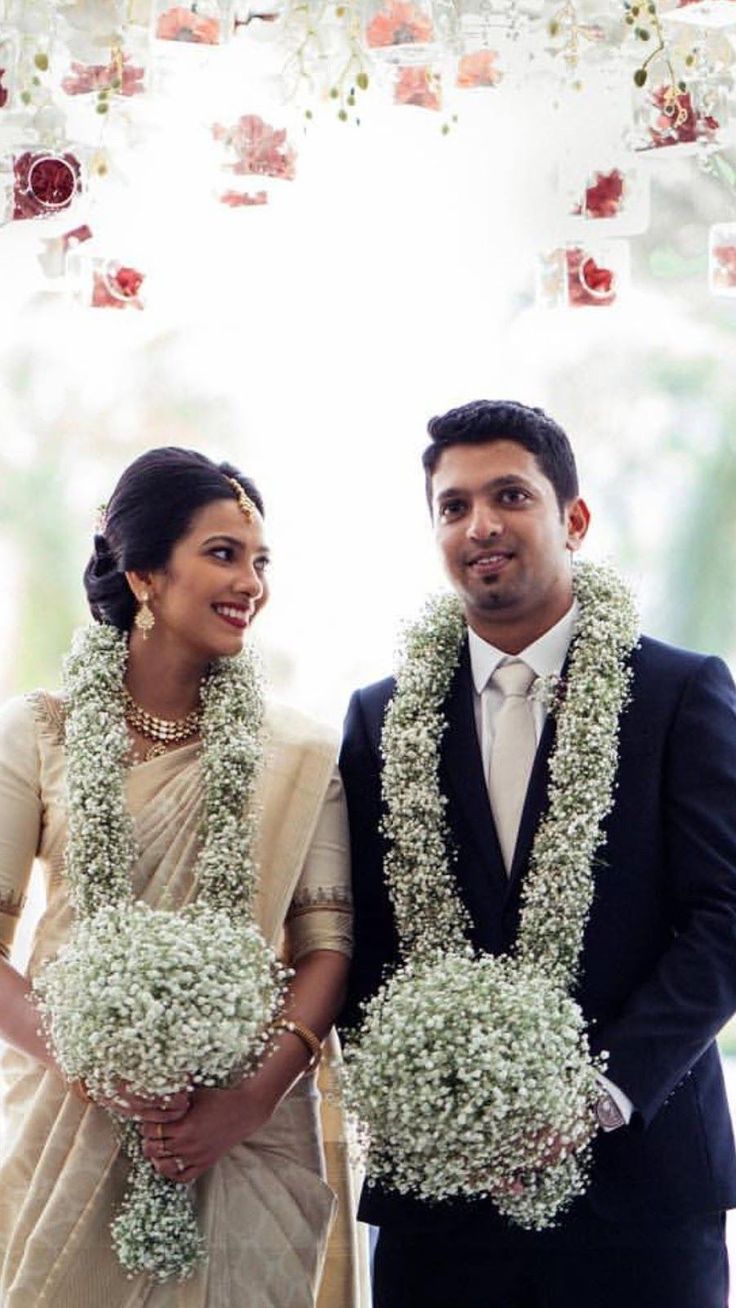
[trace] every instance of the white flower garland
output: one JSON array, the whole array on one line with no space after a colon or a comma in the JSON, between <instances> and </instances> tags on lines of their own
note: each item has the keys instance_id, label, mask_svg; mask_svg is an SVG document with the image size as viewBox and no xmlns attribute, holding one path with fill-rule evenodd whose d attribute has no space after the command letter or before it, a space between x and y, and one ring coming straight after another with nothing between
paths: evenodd
<instances>
[{"instance_id":1,"label":"white flower garland","mask_svg":"<svg viewBox=\"0 0 736 1308\"><path fill-rule=\"evenodd\" d=\"M536 835L522 894L521 920L514 958L474 957L468 938L469 917L456 889L452 847L439 780L440 747L447 726L443 706L457 666L466 624L457 598L434 598L409 634L382 736L384 832L390 842L384 871L396 918L403 965L368 1004L361 1030L346 1054L346 1100L360 1125L370 1177L425 1199L491 1196L501 1211L521 1225L540 1229L550 1224L586 1185L597 1072L604 1063L590 1059L582 1014L567 992L576 980L593 889L592 862L604 839L602 825L612 806L618 755L619 719L628 699L631 675L627 660L639 636L636 610L630 592L611 569L585 563L574 568L574 591L581 607L564 686L558 687L557 738L550 764L549 807ZM564 1140L568 1153L549 1166L547 1155L551 1136Z\"/></svg>"},{"instance_id":2,"label":"white flower garland","mask_svg":"<svg viewBox=\"0 0 736 1308\"><path fill-rule=\"evenodd\" d=\"M257 1069L267 1047L267 1029L281 1006L288 975L252 919L256 887L254 787L262 761L263 700L259 670L251 652L213 664L203 686L202 748L203 806L202 844L194 870L197 900L179 912L153 908L133 898L131 874L136 858L133 824L124 802L124 777L129 745L122 698L128 640L111 626L99 624L78 634L65 665L67 778L69 834L66 867L76 920L71 939L38 975L35 988L49 1042L66 1077L84 1079L94 1097L111 1099L122 1082L139 1095L162 1096L196 1084L217 1085ZM123 1144L132 1162L126 1197L111 1229L120 1263L131 1273L145 1271L158 1280L189 1276L205 1252L187 1188L161 1177L145 1158L135 1123L122 1125Z\"/></svg>"},{"instance_id":3,"label":"white flower garland","mask_svg":"<svg viewBox=\"0 0 736 1308\"><path fill-rule=\"evenodd\" d=\"M66 868L73 905L80 915L131 897L130 871L136 856L132 821L125 804L123 788L130 743L125 722L122 693L127 662L127 638L109 624L95 624L77 632L64 668L64 688L69 707L65 727L69 820ZM247 913L251 911L256 884L254 850L257 818L252 805L256 779L262 760L261 736L264 706L260 671L254 654L248 649L235 658L215 662L202 686L202 770L204 793L203 843L195 868L199 900Z\"/></svg>"}]
</instances>

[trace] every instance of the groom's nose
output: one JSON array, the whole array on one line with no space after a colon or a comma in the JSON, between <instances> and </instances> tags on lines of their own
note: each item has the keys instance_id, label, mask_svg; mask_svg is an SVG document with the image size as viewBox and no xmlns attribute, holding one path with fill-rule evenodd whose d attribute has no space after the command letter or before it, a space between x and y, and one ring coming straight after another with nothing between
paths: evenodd
<instances>
[{"instance_id":1,"label":"groom's nose","mask_svg":"<svg viewBox=\"0 0 736 1308\"><path fill-rule=\"evenodd\" d=\"M467 526L467 534L469 539L476 541L484 541L501 533L503 526L501 516L496 508L486 501L473 502Z\"/></svg>"}]
</instances>

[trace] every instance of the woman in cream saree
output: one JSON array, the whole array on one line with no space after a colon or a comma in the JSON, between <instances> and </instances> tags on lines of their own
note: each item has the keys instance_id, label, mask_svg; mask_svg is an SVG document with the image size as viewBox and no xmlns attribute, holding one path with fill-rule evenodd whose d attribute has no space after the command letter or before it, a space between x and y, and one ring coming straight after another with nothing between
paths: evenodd
<instances>
[{"instance_id":1,"label":"woman in cream saree","mask_svg":"<svg viewBox=\"0 0 736 1308\"><path fill-rule=\"evenodd\" d=\"M313 1072L299 1076L264 1125L228 1151L194 1182L195 1205L210 1257L189 1281L157 1283L144 1274L129 1279L114 1255L108 1227L123 1194L127 1170L110 1117L102 1108L81 1101L54 1070L26 1053L9 1048L3 1058L5 1143L0 1179L0 1304L9 1308L229 1308L348 1308L355 1302L356 1280L347 1167L342 1139L320 1137L318 1092ZM256 794L259 814L257 921L265 937L292 966L322 950L350 953L350 922L345 809L330 736L297 713L269 707L265 720L264 759ZM47 905L36 933L29 969L31 978L68 936L72 919L64 871L67 824L65 799L64 706L60 699L41 692L6 705L0 724L0 941L7 957L33 858L41 860ZM133 870L134 893L152 905L178 909L197 895L193 875L203 804L197 741L132 766L125 779L125 799L134 821L139 858ZM331 1254L324 1259L331 1229Z\"/></svg>"}]
</instances>

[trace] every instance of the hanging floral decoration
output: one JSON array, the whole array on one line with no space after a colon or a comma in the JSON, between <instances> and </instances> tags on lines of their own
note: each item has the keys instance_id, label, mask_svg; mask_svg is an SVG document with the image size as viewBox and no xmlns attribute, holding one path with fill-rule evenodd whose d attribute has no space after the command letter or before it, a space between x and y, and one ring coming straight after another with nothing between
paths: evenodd
<instances>
[{"instance_id":1,"label":"hanging floral decoration","mask_svg":"<svg viewBox=\"0 0 736 1308\"><path fill-rule=\"evenodd\" d=\"M495 51L488 49L481 49L461 56L458 65L456 84L461 89L494 87L498 85L503 77L503 73L497 66L496 61L498 57Z\"/></svg>"},{"instance_id":2,"label":"hanging floral decoration","mask_svg":"<svg viewBox=\"0 0 736 1308\"><path fill-rule=\"evenodd\" d=\"M624 177L617 168L607 173L596 173L594 180L586 186L584 202L574 211L594 219L607 219L616 216L622 205L624 198Z\"/></svg>"},{"instance_id":3,"label":"hanging floral decoration","mask_svg":"<svg viewBox=\"0 0 736 1308\"><path fill-rule=\"evenodd\" d=\"M227 170L236 175L258 175L291 181L295 175L296 152L287 139L286 130L274 128L257 115L250 114L242 117L230 128L216 123L212 129L213 139L224 144L230 156L234 156L233 161L226 164Z\"/></svg>"},{"instance_id":4,"label":"hanging floral decoration","mask_svg":"<svg viewBox=\"0 0 736 1308\"><path fill-rule=\"evenodd\" d=\"M394 92L394 102L398 105L412 105L421 108L438 111L442 105L441 79L431 68L422 66L398 67Z\"/></svg>"},{"instance_id":5,"label":"hanging floral decoration","mask_svg":"<svg viewBox=\"0 0 736 1308\"><path fill-rule=\"evenodd\" d=\"M0 222L54 218L63 207L75 207L71 225L86 223L92 203L105 202L104 182L115 173L115 153L133 149L157 96L166 94L166 76L176 67L178 82L251 45L257 31L267 58L277 60L281 101L300 108L305 125L325 113L356 125L378 100L425 109L428 129L447 133L463 112L464 93L473 89L473 112L482 97L526 89L554 112L567 90L608 85L621 109L606 155L624 162L618 174L593 159L583 216L617 219L625 201L618 188L629 158L693 153L702 165L721 148L733 126L736 6L657 0L605 0L593 10L582 0L566 0L547 7L522 6L510 0L261 0L199 0L174 5L165 0L0 0L0 112L4 128L0 153ZM273 88L273 111L251 101L249 78L242 77L232 120L214 130L212 151L225 144L230 175L292 179L295 174L295 148L278 116L279 93ZM601 264L586 270L584 287L560 297L575 306L611 304L623 289L606 294ZM267 205L270 193L231 185L215 189L202 180L213 201L233 211ZM571 239L551 226L544 240L551 246ZM619 223L617 238L636 234Z\"/></svg>"},{"instance_id":6,"label":"hanging floral decoration","mask_svg":"<svg viewBox=\"0 0 736 1308\"><path fill-rule=\"evenodd\" d=\"M200 16L195 5L191 7L175 6L167 9L159 15L156 25L156 36L160 39L198 44L217 45L222 39L220 18L210 16Z\"/></svg>"}]
</instances>

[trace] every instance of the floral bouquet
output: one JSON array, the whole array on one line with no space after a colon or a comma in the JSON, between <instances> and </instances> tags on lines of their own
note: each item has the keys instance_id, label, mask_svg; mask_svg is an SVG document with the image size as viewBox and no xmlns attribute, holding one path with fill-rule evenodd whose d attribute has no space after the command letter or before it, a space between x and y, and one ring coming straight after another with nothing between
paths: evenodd
<instances>
[{"instance_id":1,"label":"floral bouquet","mask_svg":"<svg viewBox=\"0 0 736 1308\"><path fill-rule=\"evenodd\" d=\"M244 1075L255 1071L266 1050L268 1029L282 1002L286 973L254 924L236 918L221 909L193 904L180 912L153 909L139 901L110 906L79 922L69 943L42 970L35 984L45 1029L62 1070L69 1079L82 1078L93 1097L114 1101L123 1086L139 1096L163 1097L197 1085L225 1085L234 1072ZM113 1224L113 1241L121 1264L130 1272L146 1271L160 1280L189 1275L204 1252L187 1188L160 1176L144 1156L136 1123L124 1124L124 1144L132 1163L125 1200Z\"/></svg>"},{"instance_id":2,"label":"floral bouquet","mask_svg":"<svg viewBox=\"0 0 736 1308\"><path fill-rule=\"evenodd\" d=\"M589 1146L596 1125L591 1106L599 1092L578 1005L536 970L507 958L452 954L408 962L368 1004L360 1041L346 1050L346 1102L349 1111L364 1125L361 1132L371 1179L431 1202L453 1197L491 1198L501 1212L523 1227L542 1229L586 1186ZM559 1160L548 1164L549 1151L562 1145Z\"/></svg>"}]
</instances>

